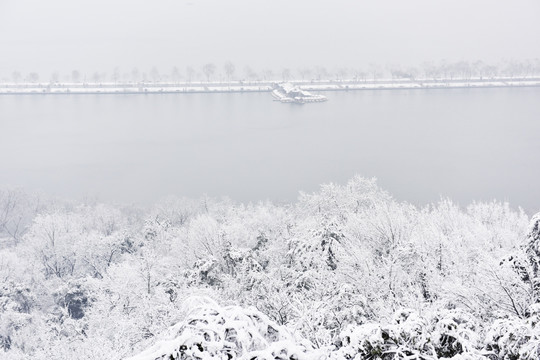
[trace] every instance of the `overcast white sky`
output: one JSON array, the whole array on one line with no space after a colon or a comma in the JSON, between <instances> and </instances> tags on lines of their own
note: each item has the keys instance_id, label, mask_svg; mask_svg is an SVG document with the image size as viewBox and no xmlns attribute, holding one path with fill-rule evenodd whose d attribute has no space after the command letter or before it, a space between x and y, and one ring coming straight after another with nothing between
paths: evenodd
<instances>
[{"instance_id":1,"label":"overcast white sky","mask_svg":"<svg viewBox=\"0 0 540 360\"><path fill-rule=\"evenodd\" d=\"M277 70L287 67L294 69L305 66L365 68L369 63L415 65L428 61L482 60L495 63L505 59L525 59L540 58L540 0L458 0L446 1L424 0L331 0L64 0L0 0L0 76L9 76L14 69L24 73L37 70L45 78L55 71L70 73L74 68L88 74L98 71L110 73L117 65L124 73L136 67L145 72L154 66L164 72L177 65L182 71L188 64L198 68L204 63L214 62L220 69L225 61L232 60L240 70L246 64L258 70L265 68Z\"/></svg>"}]
</instances>

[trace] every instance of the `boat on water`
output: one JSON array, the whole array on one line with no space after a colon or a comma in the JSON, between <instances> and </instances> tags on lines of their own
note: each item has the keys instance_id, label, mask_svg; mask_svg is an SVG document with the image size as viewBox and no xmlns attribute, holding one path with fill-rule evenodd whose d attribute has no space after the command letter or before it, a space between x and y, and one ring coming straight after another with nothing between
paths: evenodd
<instances>
[{"instance_id":1,"label":"boat on water","mask_svg":"<svg viewBox=\"0 0 540 360\"><path fill-rule=\"evenodd\" d=\"M272 96L278 101L285 103L295 103L300 104L318 102L323 102L328 100L326 96L313 94L307 91L303 90L296 86L290 83L276 83L272 92Z\"/></svg>"}]
</instances>

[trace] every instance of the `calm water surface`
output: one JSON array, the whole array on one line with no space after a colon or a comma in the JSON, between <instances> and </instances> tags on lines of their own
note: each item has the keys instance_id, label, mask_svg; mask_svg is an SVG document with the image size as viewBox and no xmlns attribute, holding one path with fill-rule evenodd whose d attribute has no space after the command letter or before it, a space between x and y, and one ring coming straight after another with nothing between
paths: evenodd
<instances>
[{"instance_id":1,"label":"calm water surface","mask_svg":"<svg viewBox=\"0 0 540 360\"><path fill-rule=\"evenodd\" d=\"M149 203L169 194L191 197L226 195L238 201L276 200L293 201L300 191L315 191L319 184L327 182L343 183L356 174L379 178L379 184L399 199L421 204L437 201L442 196L447 196L465 205L474 200L503 200L532 212L540 209L540 88L336 92L327 94L331 100L321 104L296 105L273 102L270 94L214 94L128 95L6 96L0 97L0 186L15 186L67 197L95 196L104 201Z\"/></svg>"}]
</instances>

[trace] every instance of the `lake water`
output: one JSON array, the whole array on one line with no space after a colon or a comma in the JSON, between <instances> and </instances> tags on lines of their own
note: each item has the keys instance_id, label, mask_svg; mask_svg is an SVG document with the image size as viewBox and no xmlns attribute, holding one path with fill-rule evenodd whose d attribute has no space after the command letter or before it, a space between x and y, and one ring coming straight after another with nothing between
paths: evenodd
<instances>
[{"instance_id":1,"label":"lake water","mask_svg":"<svg viewBox=\"0 0 540 360\"><path fill-rule=\"evenodd\" d=\"M197 198L206 193L210 196L225 195L240 201L295 201L300 190L314 192L322 182L344 183L355 174L379 178L379 184L398 199L420 204L438 201L441 196L448 196L464 206L474 200L502 200L531 212L540 210L540 88L483 89L330 92L326 103L301 105L274 103L269 93L217 94L15 96L0 96L0 186L14 186L72 198L95 195L102 201L149 203L169 194Z\"/></svg>"}]
</instances>

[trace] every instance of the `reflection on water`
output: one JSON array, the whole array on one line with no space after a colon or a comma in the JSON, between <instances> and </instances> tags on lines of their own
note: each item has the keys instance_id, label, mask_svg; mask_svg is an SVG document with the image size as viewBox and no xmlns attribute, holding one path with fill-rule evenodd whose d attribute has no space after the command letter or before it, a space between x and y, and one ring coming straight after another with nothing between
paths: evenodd
<instances>
[{"instance_id":1,"label":"reflection on water","mask_svg":"<svg viewBox=\"0 0 540 360\"><path fill-rule=\"evenodd\" d=\"M448 196L464 205L474 200L503 200L531 211L540 210L540 140L540 88L517 89L497 89L336 92L328 94L330 102L302 105L274 103L269 94L198 94L91 96L0 96L0 185L20 186L69 197L96 195L103 201L152 202L168 194L192 197L226 195L239 201L255 201L267 198L278 201L290 201L296 198L299 190L313 191L323 182L344 182L355 174L378 178L381 185L399 199L421 204L436 201L442 196Z\"/></svg>"}]
</instances>

